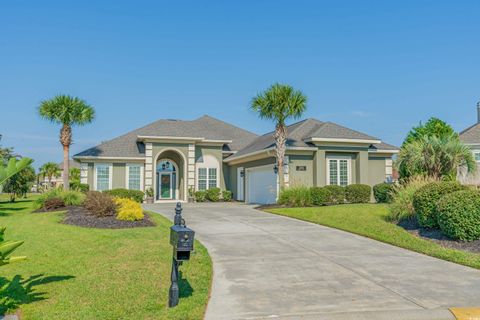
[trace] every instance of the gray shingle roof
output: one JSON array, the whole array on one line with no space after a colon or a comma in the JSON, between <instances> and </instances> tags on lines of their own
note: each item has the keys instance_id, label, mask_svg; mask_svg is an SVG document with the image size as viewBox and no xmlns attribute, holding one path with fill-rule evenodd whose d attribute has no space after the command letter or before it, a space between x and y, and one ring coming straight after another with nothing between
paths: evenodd
<instances>
[{"instance_id":1,"label":"gray shingle roof","mask_svg":"<svg viewBox=\"0 0 480 320\"><path fill-rule=\"evenodd\" d=\"M311 147L315 145L305 141L311 138L325 138L348 139L379 140L379 139L355 130L330 122L322 122L318 120L310 118L296 123L289 126L287 126L288 135L287 140L287 147ZM273 132L270 132L257 138L249 145L235 154L229 157L228 160L232 160L250 153L267 149L274 146L275 144L273 136ZM397 147L381 142L383 143L373 145L377 148L384 150L398 150Z\"/></svg>"},{"instance_id":2,"label":"gray shingle roof","mask_svg":"<svg viewBox=\"0 0 480 320\"><path fill-rule=\"evenodd\" d=\"M399 148L393 145L383 142L382 142L378 144L372 144L371 147L380 150L396 151L400 150Z\"/></svg>"},{"instance_id":3,"label":"gray shingle roof","mask_svg":"<svg viewBox=\"0 0 480 320\"><path fill-rule=\"evenodd\" d=\"M75 155L74 157L85 156L128 157L143 157L145 153L145 149L143 143L137 141L138 135L154 136L196 137L214 140L232 140L232 143L227 144L223 149L235 151L242 149L253 141L258 135L206 115L192 121L172 120L159 120L145 126L86 150Z\"/></svg>"},{"instance_id":4,"label":"gray shingle roof","mask_svg":"<svg viewBox=\"0 0 480 320\"><path fill-rule=\"evenodd\" d=\"M459 136L461 141L465 143L472 144L480 144L480 123L477 123L460 132Z\"/></svg>"}]
</instances>

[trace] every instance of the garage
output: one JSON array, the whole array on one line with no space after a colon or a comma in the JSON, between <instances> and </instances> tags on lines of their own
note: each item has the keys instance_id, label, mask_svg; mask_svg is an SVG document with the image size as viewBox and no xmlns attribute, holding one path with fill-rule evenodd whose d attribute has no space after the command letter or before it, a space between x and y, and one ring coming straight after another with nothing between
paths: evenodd
<instances>
[{"instance_id":1,"label":"garage","mask_svg":"<svg viewBox=\"0 0 480 320\"><path fill-rule=\"evenodd\" d=\"M246 169L246 202L254 204L271 204L276 202L277 196L277 176L274 172L273 165L265 165L267 166L255 167Z\"/></svg>"}]
</instances>

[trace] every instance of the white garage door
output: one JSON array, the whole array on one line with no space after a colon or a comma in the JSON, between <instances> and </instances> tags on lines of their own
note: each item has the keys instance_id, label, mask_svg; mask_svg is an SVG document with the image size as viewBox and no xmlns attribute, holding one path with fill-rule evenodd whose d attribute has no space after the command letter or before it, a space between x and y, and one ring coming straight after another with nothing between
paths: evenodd
<instances>
[{"instance_id":1,"label":"white garage door","mask_svg":"<svg viewBox=\"0 0 480 320\"><path fill-rule=\"evenodd\" d=\"M273 165L269 165L266 166L251 168L246 169L247 187L246 193L247 197L246 199L248 203L263 204L272 204L276 202L277 194L277 177L273 169Z\"/></svg>"}]
</instances>

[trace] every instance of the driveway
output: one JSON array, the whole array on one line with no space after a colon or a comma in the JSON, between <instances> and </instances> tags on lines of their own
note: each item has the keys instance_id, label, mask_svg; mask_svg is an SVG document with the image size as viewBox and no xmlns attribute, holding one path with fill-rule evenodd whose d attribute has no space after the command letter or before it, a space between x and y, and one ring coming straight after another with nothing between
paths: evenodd
<instances>
[{"instance_id":1,"label":"driveway","mask_svg":"<svg viewBox=\"0 0 480 320\"><path fill-rule=\"evenodd\" d=\"M188 226L195 230L197 238L206 246L213 260L214 270L212 293L206 315L206 320L247 319L410 319L454 319L447 307L478 306L480 302L480 271L433 258L345 232L330 228L258 211L251 206L238 204L184 204L183 215ZM174 211L174 204L153 204L144 207L172 219Z\"/></svg>"}]
</instances>

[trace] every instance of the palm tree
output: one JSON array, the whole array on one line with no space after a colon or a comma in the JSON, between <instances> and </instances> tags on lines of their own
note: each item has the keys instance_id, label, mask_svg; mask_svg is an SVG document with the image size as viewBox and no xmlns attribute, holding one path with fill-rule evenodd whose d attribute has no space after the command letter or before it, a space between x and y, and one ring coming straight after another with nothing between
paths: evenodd
<instances>
[{"instance_id":1,"label":"palm tree","mask_svg":"<svg viewBox=\"0 0 480 320\"><path fill-rule=\"evenodd\" d=\"M67 95L58 95L49 100L42 101L38 109L39 113L41 117L55 123L63 125L60 131L60 142L63 147L63 185L65 190L69 190L69 151L72 140L72 126L77 125L81 126L90 123L94 120L95 114L94 109L83 100L78 98Z\"/></svg>"},{"instance_id":2,"label":"palm tree","mask_svg":"<svg viewBox=\"0 0 480 320\"><path fill-rule=\"evenodd\" d=\"M292 86L275 83L264 92L258 94L251 100L251 109L259 114L259 118L273 120L275 123L274 137L276 146L276 155L280 187L284 188L284 160L286 148L286 142L288 133L286 126L286 120L292 118L297 118L301 117L306 108L307 98L301 91L295 90Z\"/></svg>"},{"instance_id":3,"label":"palm tree","mask_svg":"<svg viewBox=\"0 0 480 320\"><path fill-rule=\"evenodd\" d=\"M51 181L53 177L59 177L61 171L59 167L56 163L52 162L48 162L44 164L39 168L39 174L43 176L43 177L47 177L49 184L50 187L51 185Z\"/></svg>"},{"instance_id":4,"label":"palm tree","mask_svg":"<svg viewBox=\"0 0 480 320\"><path fill-rule=\"evenodd\" d=\"M460 141L456 135L444 136L446 137L429 136L425 136L418 140L409 143L401 148L398 158L398 165L406 168L406 176L412 176L418 174L423 174L436 179L455 179L459 168L464 168L470 173L476 171L476 162L473 156L471 149Z\"/></svg>"}]
</instances>

